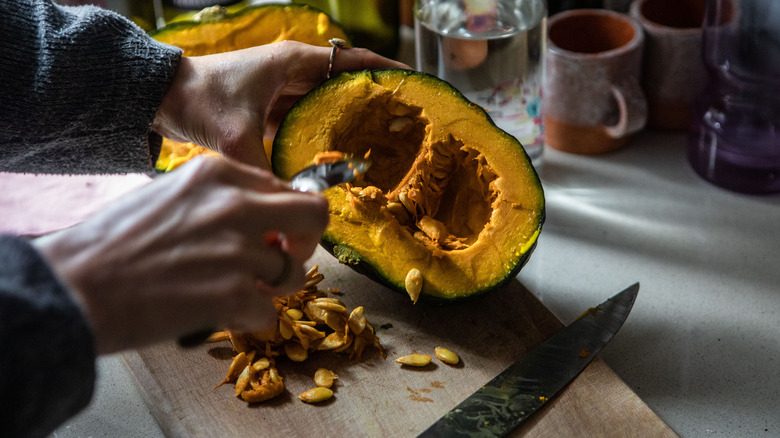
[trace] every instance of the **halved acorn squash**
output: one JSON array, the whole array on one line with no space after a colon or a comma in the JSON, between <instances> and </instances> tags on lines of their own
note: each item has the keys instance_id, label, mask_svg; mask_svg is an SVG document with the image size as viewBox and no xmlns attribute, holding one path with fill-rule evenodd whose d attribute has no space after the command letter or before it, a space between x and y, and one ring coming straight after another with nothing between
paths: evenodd
<instances>
[{"instance_id":1,"label":"halved acorn squash","mask_svg":"<svg viewBox=\"0 0 780 438\"><path fill-rule=\"evenodd\" d=\"M358 157L368 156L372 163L369 170L349 185L341 185L324 191L330 205L330 220L322 244L343 263L393 289L414 295L406 286L407 275L417 269L423 278L420 299L434 302L459 300L493 290L515 277L534 249L546 214L542 184L520 142L496 126L484 110L445 82L429 74L399 69L343 73L317 87L301 99L284 118L273 144L272 165L275 174L286 180L325 152L336 151Z\"/></svg>"},{"instance_id":2,"label":"halved acorn squash","mask_svg":"<svg viewBox=\"0 0 780 438\"><path fill-rule=\"evenodd\" d=\"M195 16L192 20L177 21L150 33L152 37L162 42L182 48L184 56L199 56L236 50L287 40L292 40L320 46L330 46L329 40L334 37L349 41L343 29L325 13L313 7L303 4L265 3L248 7L232 13L221 7L206 8ZM170 171L197 155L215 153L193 143L178 143L164 138L156 167L158 171ZM266 154L270 157L271 141L266 146Z\"/></svg>"}]
</instances>

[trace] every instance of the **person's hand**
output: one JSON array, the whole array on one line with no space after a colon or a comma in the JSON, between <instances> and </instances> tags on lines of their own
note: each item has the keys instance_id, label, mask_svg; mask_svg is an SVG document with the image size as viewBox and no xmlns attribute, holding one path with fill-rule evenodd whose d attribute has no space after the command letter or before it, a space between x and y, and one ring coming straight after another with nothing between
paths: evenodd
<instances>
[{"instance_id":1,"label":"person's hand","mask_svg":"<svg viewBox=\"0 0 780 438\"><path fill-rule=\"evenodd\" d=\"M218 152L228 158L264 168L270 168L263 147L263 138L272 138L284 114L299 98L327 77L331 48L315 46L292 41L285 41L236 51L198 57L185 57L181 59L172 83L161 104L152 127L159 134L176 141L190 141ZM394 61L362 48L339 49L333 64L333 74L345 71L385 68L410 68L404 64Z\"/></svg>"},{"instance_id":2,"label":"person's hand","mask_svg":"<svg viewBox=\"0 0 780 438\"><path fill-rule=\"evenodd\" d=\"M268 171L214 157L199 158L121 198L78 226L35 240L36 246L83 309L94 330L99 354L145 345L211 327L251 330L265 329L276 318L271 296L289 294L302 288L305 275L303 263L311 256L328 222L327 202L323 196L295 191ZM278 247L278 233L283 233L282 247Z\"/></svg>"}]
</instances>

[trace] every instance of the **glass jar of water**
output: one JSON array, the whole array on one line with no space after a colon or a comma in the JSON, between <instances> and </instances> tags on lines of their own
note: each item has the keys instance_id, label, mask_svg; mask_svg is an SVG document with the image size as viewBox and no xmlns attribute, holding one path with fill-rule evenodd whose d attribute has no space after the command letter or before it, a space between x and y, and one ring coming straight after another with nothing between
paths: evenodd
<instances>
[{"instance_id":1,"label":"glass jar of water","mask_svg":"<svg viewBox=\"0 0 780 438\"><path fill-rule=\"evenodd\" d=\"M541 90L546 42L546 25L547 9L545 0L418 0L415 9L415 48L417 69L434 75L450 83L472 101L483 107L499 127L519 140L534 163L540 164L544 141L541 108Z\"/></svg>"}]
</instances>

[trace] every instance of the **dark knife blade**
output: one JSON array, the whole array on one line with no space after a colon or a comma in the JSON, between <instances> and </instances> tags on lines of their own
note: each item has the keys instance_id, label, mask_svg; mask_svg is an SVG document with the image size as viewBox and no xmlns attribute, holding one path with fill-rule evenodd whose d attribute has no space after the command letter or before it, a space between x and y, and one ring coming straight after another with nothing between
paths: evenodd
<instances>
[{"instance_id":1,"label":"dark knife blade","mask_svg":"<svg viewBox=\"0 0 780 438\"><path fill-rule=\"evenodd\" d=\"M575 321L529 352L442 417L418 436L423 437L498 437L508 433L554 396L583 370L612 338L623 324L632 308L640 286L636 283L598 306L587 311Z\"/></svg>"}]
</instances>

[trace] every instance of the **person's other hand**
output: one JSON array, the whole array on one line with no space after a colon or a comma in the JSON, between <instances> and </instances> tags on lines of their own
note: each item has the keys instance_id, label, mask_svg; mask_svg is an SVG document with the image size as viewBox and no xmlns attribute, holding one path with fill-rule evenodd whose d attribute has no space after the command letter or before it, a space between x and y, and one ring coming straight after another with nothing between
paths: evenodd
<instances>
[{"instance_id":1,"label":"person's other hand","mask_svg":"<svg viewBox=\"0 0 780 438\"><path fill-rule=\"evenodd\" d=\"M264 329L276 318L271 296L289 294L302 288L305 275L303 263L312 255L328 221L327 202L323 196L295 191L267 171L214 157L196 159L182 167L123 197L78 226L36 240L35 244L79 303L93 326L99 354L145 345L211 327L250 330ZM279 233L284 235L281 249L276 239ZM289 276L282 280L287 264Z\"/></svg>"},{"instance_id":2,"label":"person's other hand","mask_svg":"<svg viewBox=\"0 0 780 438\"><path fill-rule=\"evenodd\" d=\"M155 132L176 141L190 141L218 152L228 158L264 168L270 168L263 147L263 138L272 139L284 114L299 98L327 77L331 48L315 46L292 41L281 42L235 51L198 57L185 57L181 59L172 83L161 104L153 125ZM404 64L394 61L362 48L339 49L334 61L332 74L347 71L384 68L410 68Z\"/></svg>"}]
</instances>

